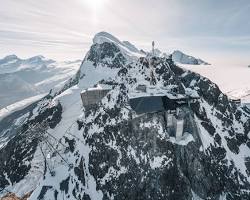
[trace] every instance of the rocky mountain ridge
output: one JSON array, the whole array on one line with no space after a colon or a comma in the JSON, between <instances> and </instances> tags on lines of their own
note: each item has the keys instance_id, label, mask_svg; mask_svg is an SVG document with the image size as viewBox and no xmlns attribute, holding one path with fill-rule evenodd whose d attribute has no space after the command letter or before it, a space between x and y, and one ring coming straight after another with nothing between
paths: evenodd
<instances>
[{"instance_id":1,"label":"rocky mountain ridge","mask_svg":"<svg viewBox=\"0 0 250 200\"><path fill-rule=\"evenodd\" d=\"M186 54L178 50L175 50L172 54L173 61L174 61L181 64L199 65L210 65L210 64L198 58L196 58L192 56Z\"/></svg>"},{"instance_id":2,"label":"rocky mountain ridge","mask_svg":"<svg viewBox=\"0 0 250 200\"><path fill-rule=\"evenodd\" d=\"M218 200L225 199L249 199L250 185L250 141L249 137L250 127L250 113L244 107L238 106L229 100L214 83L198 74L178 67L171 59L162 57L155 57L153 66L156 85L150 85L151 75L151 65L148 59L137 54L120 44L119 40L108 34L96 34L94 42L86 56L77 74L59 91L47 96L42 100L19 112L7 117L0 122L0 137L5 141L0 150L0 158L4 161L0 163L0 186L3 195L7 191L15 192L20 196L34 190L30 199L163 199L189 200L212 199ZM139 84L146 85L150 90L150 95L155 95L172 93L200 97L186 109L190 117L189 124L189 134L194 138L186 143L176 143L167 131L163 112L146 113L140 116L134 113L129 103L129 99L134 95L136 88ZM96 106L89 109L83 108L80 96L82 90L98 83L109 85L112 89Z\"/></svg>"}]
</instances>

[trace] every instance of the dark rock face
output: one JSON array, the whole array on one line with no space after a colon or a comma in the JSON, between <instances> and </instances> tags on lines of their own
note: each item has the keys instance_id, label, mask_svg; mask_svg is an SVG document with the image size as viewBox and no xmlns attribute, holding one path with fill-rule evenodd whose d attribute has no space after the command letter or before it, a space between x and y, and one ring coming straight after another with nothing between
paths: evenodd
<instances>
[{"instance_id":1,"label":"dark rock face","mask_svg":"<svg viewBox=\"0 0 250 200\"><path fill-rule=\"evenodd\" d=\"M10 139L6 146L0 150L0 188L4 188L10 184L6 179L7 176L12 184L17 183L23 179L27 174L31 167L30 162L33 158L35 152L39 143L41 135L44 135L46 131L46 128L53 128L60 122L61 118L62 108L60 104L56 106L49 108L47 107L49 102L50 101L44 100L46 103L40 108L41 110L37 116L23 124L18 133L14 137ZM44 127L39 125L44 123L48 124L48 127Z\"/></svg>"},{"instance_id":2,"label":"dark rock face","mask_svg":"<svg viewBox=\"0 0 250 200\"><path fill-rule=\"evenodd\" d=\"M23 116L28 115L29 117L33 114L30 113L30 111L36 108L38 102L35 102L29 106L19 111L17 111L4 118L0 121L0 138L12 138L15 134L21 130L21 128L19 124L16 125L15 122L15 120Z\"/></svg>"},{"instance_id":3,"label":"dark rock face","mask_svg":"<svg viewBox=\"0 0 250 200\"><path fill-rule=\"evenodd\" d=\"M41 191L38 197L38 200L43 200L44 198L44 196L48 190L52 189L52 187L50 186L43 186Z\"/></svg>"},{"instance_id":4,"label":"dark rock face","mask_svg":"<svg viewBox=\"0 0 250 200\"><path fill-rule=\"evenodd\" d=\"M163 116L146 116L143 118L133 121L129 121L121 122L121 124L104 126L104 131L99 134L95 134L90 138L88 140L89 145L96 147L90 154L90 171L97 180L102 180L109 171L111 167L115 170L119 171L123 169L126 170L117 179L112 178L103 184L102 181L97 182L97 188L100 188L104 194L104 198L108 198L109 194L110 193L114 195L115 199L157 199L167 197L170 195L169 190L166 189L166 186L174 189L177 185L176 185L168 179L167 170L176 173L172 161L174 155L171 151L167 151L168 148L173 149L173 145L169 142L157 138L157 129L148 129L150 128L141 129L140 125L142 121L149 122L154 118L160 121L158 122L163 124ZM153 159L154 156L163 154L163 151L167 158L161 162L165 163L169 162L169 169L165 168L153 170L150 166L149 159ZM120 117L115 113L119 113L119 109L113 111L111 110L106 113L108 119L113 116ZM116 145L119 150L107 146L107 143L111 142L116 141ZM135 158L127 154L129 149L133 149L135 152ZM145 156L145 160L137 160L134 159L141 154ZM100 160L100 155L106 154L102 156L103 160ZM160 192L161 188L164 192Z\"/></svg>"},{"instance_id":5,"label":"dark rock face","mask_svg":"<svg viewBox=\"0 0 250 200\"><path fill-rule=\"evenodd\" d=\"M75 167L74 170L75 173L78 178L78 181L79 179L84 186L85 184L85 177L84 170L84 166L83 162L84 164L83 159L85 158L82 157L80 162L79 165L80 166Z\"/></svg>"},{"instance_id":6,"label":"dark rock face","mask_svg":"<svg viewBox=\"0 0 250 200\"><path fill-rule=\"evenodd\" d=\"M68 177L60 183L60 190L66 193L67 195L69 188L69 183L70 177Z\"/></svg>"},{"instance_id":7,"label":"dark rock face","mask_svg":"<svg viewBox=\"0 0 250 200\"><path fill-rule=\"evenodd\" d=\"M97 64L102 64L107 66L111 68L120 68L124 65L126 60L125 58L118 47L115 44L111 43L105 42L101 44L96 44L92 45L90 50L87 56L87 60L92 61L96 67Z\"/></svg>"},{"instance_id":8,"label":"dark rock face","mask_svg":"<svg viewBox=\"0 0 250 200\"><path fill-rule=\"evenodd\" d=\"M148 128L142 129L140 123L151 122L156 118L158 123L164 127L164 121L161 115L157 114L155 115L148 115L134 120L110 127L105 126L104 131L93 135L87 140L89 144L95 148L90 155L90 166L91 172L96 180L100 180L107 174L110 167L119 170L123 165L128 170L117 179L113 179L103 185L97 181L97 188L102 190L104 197L108 198L108 193L114 194L115 199L192 199L192 191L202 198L207 199L218 199L223 192L230 193L230 199L237 199L240 197L245 200L249 197L247 193L242 192L237 179L242 177L239 172L235 174L235 168L232 163L228 168L226 156L226 151L223 147L217 146L213 146L204 152L199 151L201 144L199 140L192 142L186 146L181 146L175 145L168 141L158 138L159 129ZM168 162L167 166L155 169L152 169L147 161L141 160L139 155L145 155L148 161L160 155L167 158L161 162ZM112 141L116 141L116 145L122 153L120 158L114 150L108 150L106 144ZM138 156L139 161L127 156L129 147L135 151L135 157ZM249 189L249 184L242 179L245 183L244 187ZM108 163L104 167L100 168L102 162ZM105 153L104 160L99 159ZM111 113L112 119L116 116ZM117 166L118 161L122 166ZM107 111L107 115L112 111ZM85 130L89 130L86 125ZM90 137L85 132L86 137ZM108 135L112 135L111 139ZM105 118L110 118L110 115Z\"/></svg>"}]
</instances>

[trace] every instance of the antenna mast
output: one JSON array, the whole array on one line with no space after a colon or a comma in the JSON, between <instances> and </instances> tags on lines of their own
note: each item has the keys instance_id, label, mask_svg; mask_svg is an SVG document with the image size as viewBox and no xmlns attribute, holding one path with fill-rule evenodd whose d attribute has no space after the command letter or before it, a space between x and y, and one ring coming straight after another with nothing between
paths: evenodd
<instances>
[{"instance_id":1,"label":"antenna mast","mask_svg":"<svg viewBox=\"0 0 250 200\"><path fill-rule=\"evenodd\" d=\"M156 85L156 80L154 71L154 67L155 63L154 64L155 56L155 43L156 42L152 41L152 55L149 56L149 60L150 72L150 85Z\"/></svg>"},{"instance_id":2,"label":"antenna mast","mask_svg":"<svg viewBox=\"0 0 250 200\"><path fill-rule=\"evenodd\" d=\"M154 46L155 46L155 42L153 40L152 42L152 55L154 58L155 54L154 56L155 52L153 51L155 51Z\"/></svg>"}]
</instances>

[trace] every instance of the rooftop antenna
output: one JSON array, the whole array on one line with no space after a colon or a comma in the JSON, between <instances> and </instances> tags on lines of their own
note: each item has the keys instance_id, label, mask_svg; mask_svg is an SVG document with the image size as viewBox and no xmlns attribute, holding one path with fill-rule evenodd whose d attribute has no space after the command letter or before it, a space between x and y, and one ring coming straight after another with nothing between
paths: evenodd
<instances>
[{"instance_id":1,"label":"rooftop antenna","mask_svg":"<svg viewBox=\"0 0 250 200\"><path fill-rule=\"evenodd\" d=\"M155 51L154 53L155 50L154 47L155 46L155 42L153 40L152 43L152 55L154 56Z\"/></svg>"},{"instance_id":2,"label":"rooftop antenna","mask_svg":"<svg viewBox=\"0 0 250 200\"><path fill-rule=\"evenodd\" d=\"M156 85L156 80L154 70L154 62L155 50L154 46L155 48L155 43L156 42L152 41L152 56L149 57L149 65L151 70L150 71L150 78L151 76L150 81L150 85Z\"/></svg>"}]
</instances>

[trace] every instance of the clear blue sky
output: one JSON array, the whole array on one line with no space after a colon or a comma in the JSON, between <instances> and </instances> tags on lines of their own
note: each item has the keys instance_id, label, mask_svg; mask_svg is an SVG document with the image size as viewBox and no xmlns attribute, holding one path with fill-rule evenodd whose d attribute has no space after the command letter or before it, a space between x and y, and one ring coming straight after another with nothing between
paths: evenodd
<instances>
[{"instance_id":1,"label":"clear blue sky","mask_svg":"<svg viewBox=\"0 0 250 200\"><path fill-rule=\"evenodd\" d=\"M152 40L156 40L156 45L163 51L170 52L175 49L179 49L191 54L205 59L209 62L219 61L220 62L229 61L236 64L250 64L250 0L38 0L0 0L0 57L10 54L16 54L21 57L27 57L39 54L49 57L63 60L68 59L83 58L85 53L89 48L94 34L100 31L106 31L111 33L121 39L130 41L140 48L149 49Z\"/></svg>"}]
</instances>

